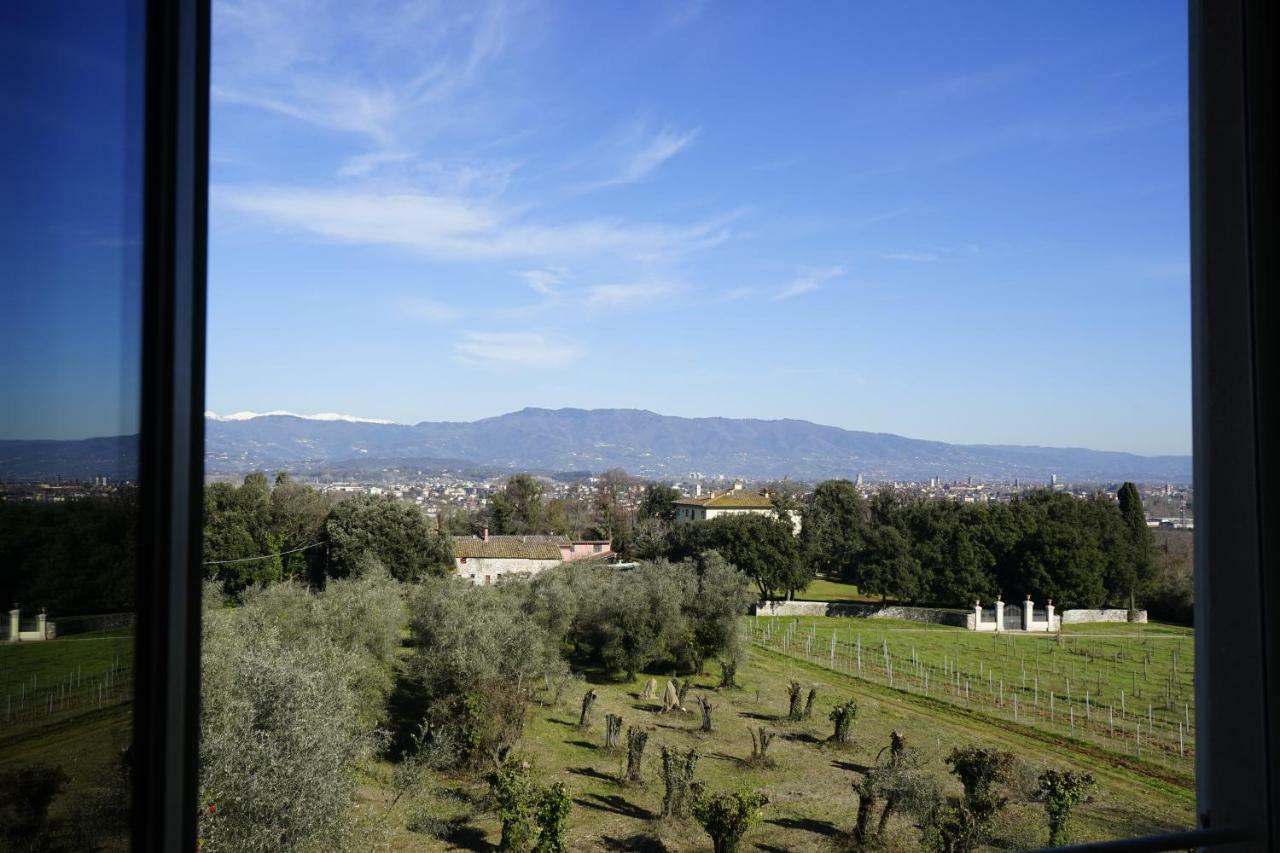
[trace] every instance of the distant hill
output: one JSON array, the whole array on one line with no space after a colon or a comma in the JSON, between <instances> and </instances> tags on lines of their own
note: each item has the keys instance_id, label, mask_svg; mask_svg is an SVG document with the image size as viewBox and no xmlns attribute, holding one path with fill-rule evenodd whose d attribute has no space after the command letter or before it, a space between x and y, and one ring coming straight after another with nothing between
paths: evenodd
<instances>
[{"instance_id":1,"label":"distant hill","mask_svg":"<svg viewBox=\"0 0 1280 853\"><path fill-rule=\"evenodd\" d=\"M1147 456L1073 448L949 444L820 425L808 421L671 417L634 409L528 409L472 422L424 422L412 426L274 415L235 420L207 420L207 458L210 471L240 472L260 468L335 466L358 469L365 459L381 468L400 460L430 460L444 466L461 461L494 469L557 471L621 468L638 475L680 477L692 472L759 478L817 479L862 474L868 479L991 478L1046 480L1052 472L1074 481L1190 481L1192 460L1186 456Z\"/></svg>"},{"instance_id":2,"label":"distant hill","mask_svg":"<svg viewBox=\"0 0 1280 853\"><path fill-rule=\"evenodd\" d=\"M388 469L503 471L600 471L613 468L651 477L681 477L693 472L714 475L812 480L861 474L869 480L921 480L929 477L1046 480L1052 472L1069 481L1106 482L1124 480L1189 482L1192 473L1189 456L1151 456L1073 448L953 444L819 425L807 421L676 417L629 409L528 409L472 422L424 422L413 425L389 424L328 416L322 419L283 414L206 419L206 466L210 474L237 474L254 470L339 471L346 475ZM0 442L0 477L26 476L42 466L60 467L62 476L90 476L106 472L92 469L109 455L108 447L93 444L123 439L93 439L86 442ZM62 455L54 445L67 445Z\"/></svg>"}]
</instances>

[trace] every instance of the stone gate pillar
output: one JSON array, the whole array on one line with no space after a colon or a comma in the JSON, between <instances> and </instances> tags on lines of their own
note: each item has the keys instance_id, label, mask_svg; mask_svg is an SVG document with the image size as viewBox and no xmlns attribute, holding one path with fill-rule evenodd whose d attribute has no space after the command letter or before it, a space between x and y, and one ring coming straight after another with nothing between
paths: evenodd
<instances>
[{"instance_id":1,"label":"stone gate pillar","mask_svg":"<svg viewBox=\"0 0 1280 853\"><path fill-rule=\"evenodd\" d=\"M1051 632L1055 630L1054 623L1054 613L1055 609L1053 604L1052 599L1048 599L1046 609L1048 625L1046 630Z\"/></svg>"},{"instance_id":2,"label":"stone gate pillar","mask_svg":"<svg viewBox=\"0 0 1280 853\"><path fill-rule=\"evenodd\" d=\"M43 607L37 615L36 631L38 640L44 640L47 638L46 631L46 627L47 615Z\"/></svg>"},{"instance_id":3,"label":"stone gate pillar","mask_svg":"<svg viewBox=\"0 0 1280 853\"><path fill-rule=\"evenodd\" d=\"M976 600L973 606L974 612L974 630L981 630L982 616L982 608L980 600Z\"/></svg>"},{"instance_id":4,"label":"stone gate pillar","mask_svg":"<svg viewBox=\"0 0 1280 853\"><path fill-rule=\"evenodd\" d=\"M1032 600L1029 593L1023 603L1023 631L1029 631L1033 630L1033 617L1034 609Z\"/></svg>"},{"instance_id":5,"label":"stone gate pillar","mask_svg":"<svg viewBox=\"0 0 1280 853\"><path fill-rule=\"evenodd\" d=\"M8 640L15 642L19 639L20 621L20 607L15 603L14 607L9 612L9 623Z\"/></svg>"},{"instance_id":6,"label":"stone gate pillar","mask_svg":"<svg viewBox=\"0 0 1280 853\"><path fill-rule=\"evenodd\" d=\"M996 625L996 631L1001 633L1004 629L1004 606L1001 594L998 594L995 603Z\"/></svg>"}]
</instances>

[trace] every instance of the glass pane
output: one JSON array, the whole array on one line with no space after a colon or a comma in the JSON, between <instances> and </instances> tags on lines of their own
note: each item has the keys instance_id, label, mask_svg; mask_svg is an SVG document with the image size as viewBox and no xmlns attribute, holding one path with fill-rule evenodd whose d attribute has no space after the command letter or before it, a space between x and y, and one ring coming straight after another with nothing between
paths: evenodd
<instances>
[{"instance_id":1,"label":"glass pane","mask_svg":"<svg viewBox=\"0 0 1280 853\"><path fill-rule=\"evenodd\" d=\"M131 724L141 290L140 284L143 46L140 2L5 3L0 14L0 109L6 130L0 136L0 270L0 603L0 704L0 848L18 850L127 849Z\"/></svg>"},{"instance_id":2,"label":"glass pane","mask_svg":"<svg viewBox=\"0 0 1280 853\"><path fill-rule=\"evenodd\" d=\"M877 3L377 4L259 5L220 0L215 5L207 466L202 838L210 851L261 847L284 824L301 847L520 849L539 834L545 849L708 850L728 826L747 827L740 849L1023 849L1187 829L1195 824L1187 183L1186 12L1176 4ZM306 789L315 799L300 813L286 793Z\"/></svg>"}]
</instances>

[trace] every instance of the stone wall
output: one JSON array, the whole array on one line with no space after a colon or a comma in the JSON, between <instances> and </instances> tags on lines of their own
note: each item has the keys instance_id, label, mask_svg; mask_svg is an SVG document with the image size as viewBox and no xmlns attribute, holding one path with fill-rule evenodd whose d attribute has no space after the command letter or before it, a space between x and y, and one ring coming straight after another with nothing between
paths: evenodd
<instances>
[{"instance_id":1,"label":"stone wall","mask_svg":"<svg viewBox=\"0 0 1280 853\"><path fill-rule=\"evenodd\" d=\"M1126 609L1074 609L1062 611L1061 618L1061 624L1076 624L1106 622L1123 622L1148 623L1147 610L1136 610L1132 612Z\"/></svg>"},{"instance_id":2,"label":"stone wall","mask_svg":"<svg viewBox=\"0 0 1280 853\"><path fill-rule=\"evenodd\" d=\"M929 608L834 602L778 600L763 602L755 608L758 615L773 616L834 616L858 618L889 618L960 627L969 627L973 615L958 611Z\"/></svg>"},{"instance_id":3,"label":"stone wall","mask_svg":"<svg viewBox=\"0 0 1280 853\"><path fill-rule=\"evenodd\" d=\"M465 562L456 559L458 575L476 585L497 584L501 578L509 576L531 576L561 564L561 560L541 560L510 558L468 558Z\"/></svg>"}]
</instances>

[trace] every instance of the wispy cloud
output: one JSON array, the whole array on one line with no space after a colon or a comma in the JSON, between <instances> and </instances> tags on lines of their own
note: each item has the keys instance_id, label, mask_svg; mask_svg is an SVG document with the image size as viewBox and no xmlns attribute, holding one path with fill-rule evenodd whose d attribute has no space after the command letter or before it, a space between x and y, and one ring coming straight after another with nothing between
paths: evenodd
<instances>
[{"instance_id":1,"label":"wispy cloud","mask_svg":"<svg viewBox=\"0 0 1280 853\"><path fill-rule=\"evenodd\" d=\"M541 332L468 332L454 347L455 359L464 364L494 367L552 368L565 366L576 360L580 353L574 345L557 340L552 340Z\"/></svg>"},{"instance_id":2,"label":"wispy cloud","mask_svg":"<svg viewBox=\"0 0 1280 853\"><path fill-rule=\"evenodd\" d=\"M565 270L561 268L542 268L522 271L519 275L531 289L540 294L546 296L554 295L556 288L561 284Z\"/></svg>"},{"instance_id":3,"label":"wispy cloud","mask_svg":"<svg viewBox=\"0 0 1280 853\"><path fill-rule=\"evenodd\" d=\"M926 251L900 251L884 253L880 256L886 260L919 263L925 263L937 261L939 257L938 253Z\"/></svg>"},{"instance_id":4,"label":"wispy cloud","mask_svg":"<svg viewBox=\"0 0 1280 853\"><path fill-rule=\"evenodd\" d=\"M641 149L633 154L624 164L619 176L613 181L617 183L632 183L643 178L683 150L696 139L699 132L697 128L683 132L678 132L668 128L661 131Z\"/></svg>"},{"instance_id":5,"label":"wispy cloud","mask_svg":"<svg viewBox=\"0 0 1280 853\"><path fill-rule=\"evenodd\" d=\"M604 152L596 155L598 162L589 168L608 173L603 177L587 182L580 190L589 192L615 186L630 184L643 180L694 142L701 131L697 128L681 131L667 126L654 134L643 122L634 122L625 130L603 145Z\"/></svg>"},{"instance_id":6,"label":"wispy cloud","mask_svg":"<svg viewBox=\"0 0 1280 853\"><path fill-rule=\"evenodd\" d=\"M364 174L378 167L414 156L412 148L440 124L441 113L453 115L459 111L440 109L469 90L510 45L512 33L521 28L529 10L523 4L508 2L471 4L398 3L350 4L335 0L278 0L269 4L250 0L220 0L214 11L215 71L211 93L218 102L253 108L367 140L372 149L345 162L340 169L344 176Z\"/></svg>"},{"instance_id":7,"label":"wispy cloud","mask_svg":"<svg viewBox=\"0 0 1280 853\"><path fill-rule=\"evenodd\" d=\"M279 187L244 187L222 186L213 188L214 203L338 242L397 246L445 259L554 258L590 255L614 255L639 259L669 258L717 245L728 238L733 213L691 224L631 223L612 217L541 223L484 202L463 198L402 191L381 192Z\"/></svg>"},{"instance_id":8,"label":"wispy cloud","mask_svg":"<svg viewBox=\"0 0 1280 853\"><path fill-rule=\"evenodd\" d=\"M671 285L663 283L640 283L638 284L611 284L594 286L588 289L587 302L590 306L604 307L613 307L651 302L671 293L674 289Z\"/></svg>"},{"instance_id":9,"label":"wispy cloud","mask_svg":"<svg viewBox=\"0 0 1280 853\"><path fill-rule=\"evenodd\" d=\"M431 299L418 297L411 297L399 301L396 307L401 313L414 318L435 323L450 321L458 318L462 312L452 306Z\"/></svg>"},{"instance_id":10,"label":"wispy cloud","mask_svg":"<svg viewBox=\"0 0 1280 853\"><path fill-rule=\"evenodd\" d=\"M817 290L827 281L841 277L844 273L844 268L840 266L834 266L829 268L804 270L780 289L774 296L775 301L788 300Z\"/></svg>"}]
</instances>

